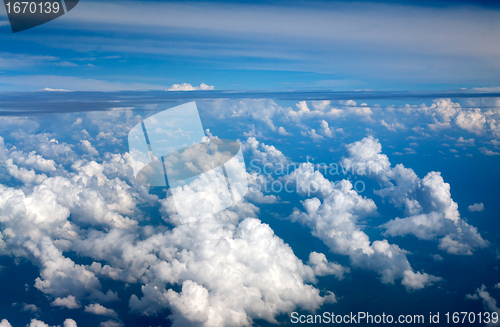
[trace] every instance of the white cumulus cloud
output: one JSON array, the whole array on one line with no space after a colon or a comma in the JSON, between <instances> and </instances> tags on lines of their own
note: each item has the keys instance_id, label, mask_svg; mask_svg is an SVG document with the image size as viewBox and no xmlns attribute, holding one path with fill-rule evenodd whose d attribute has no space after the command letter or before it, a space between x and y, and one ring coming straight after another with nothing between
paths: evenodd
<instances>
[{"instance_id":1,"label":"white cumulus cloud","mask_svg":"<svg viewBox=\"0 0 500 327\"><path fill-rule=\"evenodd\" d=\"M198 86L192 86L191 84L187 83L183 83L181 84L174 84L166 91L185 91L204 90L213 90L215 86L211 86L204 83L202 83Z\"/></svg>"},{"instance_id":2,"label":"white cumulus cloud","mask_svg":"<svg viewBox=\"0 0 500 327\"><path fill-rule=\"evenodd\" d=\"M61 298L57 298L50 304L53 306L58 306L65 307L69 309L76 309L81 307L81 306L76 299L76 297L72 295L68 295L67 297Z\"/></svg>"},{"instance_id":3,"label":"white cumulus cloud","mask_svg":"<svg viewBox=\"0 0 500 327\"><path fill-rule=\"evenodd\" d=\"M86 306L85 307L84 311L90 313L98 315L109 316L111 316L116 317L117 315L115 311L111 309L107 308L103 306L98 303L94 303Z\"/></svg>"},{"instance_id":4,"label":"white cumulus cloud","mask_svg":"<svg viewBox=\"0 0 500 327\"><path fill-rule=\"evenodd\" d=\"M468 211L475 212L479 212L484 210L484 204L482 203L474 203L474 204L469 206L468 209Z\"/></svg>"},{"instance_id":5,"label":"white cumulus cloud","mask_svg":"<svg viewBox=\"0 0 500 327\"><path fill-rule=\"evenodd\" d=\"M416 273L410 270L404 271L404 277L402 283L406 288L407 290L412 291L424 288L434 283L442 280L442 278L430 275L426 273L422 273L418 272Z\"/></svg>"}]
</instances>

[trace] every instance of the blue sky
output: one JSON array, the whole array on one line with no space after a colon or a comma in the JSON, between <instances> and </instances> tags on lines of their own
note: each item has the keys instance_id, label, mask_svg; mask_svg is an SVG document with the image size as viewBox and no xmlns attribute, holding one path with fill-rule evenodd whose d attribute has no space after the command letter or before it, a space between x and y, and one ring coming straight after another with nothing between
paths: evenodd
<instances>
[{"instance_id":1,"label":"blue sky","mask_svg":"<svg viewBox=\"0 0 500 327\"><path fill-rule=\"evenodd\" d=\"M233 89L282 90L312 89L347 90L439 90L497 86L499 73L498 7L485 1L479 6L471 2L408 3L394 2L279 2L271 3L227 2L81 1L75 9L58 19L35 28L14 34L10 30L4 8L0 9L0 35L2 47L0 57L0 91L28 91L46 88L101 91L120 90L168 89L173 84L189 83L193 85L205 83L221 90Z\"/></svg>"}]
</instances>

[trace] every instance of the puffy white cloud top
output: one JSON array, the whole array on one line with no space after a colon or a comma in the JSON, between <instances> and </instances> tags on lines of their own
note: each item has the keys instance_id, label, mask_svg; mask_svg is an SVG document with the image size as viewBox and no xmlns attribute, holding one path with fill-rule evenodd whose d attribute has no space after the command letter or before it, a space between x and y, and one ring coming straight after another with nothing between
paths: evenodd
<instances>
[{"instance_id":1,"label":"puffy white cloud top","mask_svg":"<svg viewBox=\"0 0 500 327\"><path fill-rule=\"evenodd\" d=\"M39 277L26 283L43 292L53 311L70 309L102 319L101 326L123 326L115 301L126 301L132 314L163 315L169 310L174 326L248 326L261 319L278 324L279 317L295 310L317 311L327 303L334 303L343 299L320 285L323 278L335 278L340 284L351 277L353 269L365 269L377 274L382 282L404 288L410 292L441 283L442 278L411 263L411 255L391 238L412 235L421 240L436 241L437 249L451 254L468 255L488 245L476 228L465 221L452 197L452 190L439 171L431 171L422 176L401 164L393 166L376 136L368 136L346 145L346 153L340 161L351 177L372 180L381 185L374 194L402 211L400 217L380 217L375 202L369 195L356 191L354 179L334 182L328 179L310 162L295 163L283 153L296 155L285 148L286 138L294 135L305 142L290 145L306 148L311 140L326 142L347 136L336 121L356 117L369 125L383 121L387 132L412 130L409 121L382 117L380 108L348 101L336 104L330 101L300 101L295 108L282 107L270 99L240 100L217 99L205 105L211 110L207 115L221 120L252 119L242 147L248 162L254 160L242 177L249 180L251 190L244 200L216 214L198 214L218 189L216 183L201 183L183 193L182 201L173 205L171 197L160 198L155 192L135 182L129 154L121 150L128 130L142 118L129 109L67 117L67 137L49 133L29 119L3 119L0 124L7 131L0 139L0 254L30 260L39 270ZM495 135L497 114L465 109L445 98L429 106L400 109L428 119L418 133L437 132L456 127L473 135L453 139L456 146L469 149ZM282 215L274 204L287 205L289 221L300 223L327 246L331 253L310 250L302 257L274 231L263 217ZM126 296L106 286L105 280L140 285L140 293ZM282 194L268 194L262 189L273 183L288 183L296 194L292 200ZM364 229L369 219L376 216L382 236L376 240ZM67 327L78 325L71 318L57 322ZM469 206L469 211L483 211L482 202ZM261 130L264 125L266 133L280 138L268 142ZM49 326L40 320L32 319L29 326ZM492 141L483 147L486 155L489 149L500 145ZM35 313L43 305L25 306L27 311ZM163 219L160 225L147 224L154 218ZM185 211L182 220L176 205ZM437 254L432 257L437 261L446 259ZM11 326L4 318L0 327ZM85 258L84 264L71 255ZM411 149L419 149L416 142L410 145Z\"/></svg>"},{"instance_id":2,"label":"puffy white cloud top","mask_svg":"<svg viewBox=\"0 0 500 327\"><path fill-rule=\"evenodd\" d=\"M396 236L402 236L412 234L419 238L428 240L440 237L439 248L453 254L472 254L473 249L486 247L487 243L480 235L475 227L471 226L461 218L458 209L458 205L451 197L450 185L446 183L439 172L430 172L422 179L418 178L414 171L399 164L392 168L387 156L381 153L383 148L378 140L370 136L360 141L347 145L347 155L342 161L346 167L352 167L354 173L375 178L380 182L383 188L374 193L388 199L398 207L404 207L407 218L396 218L382 225L385 230L385 235ZM449 107L442 112L445 117L452 111Z\"/></svg>"}]
</instances>

